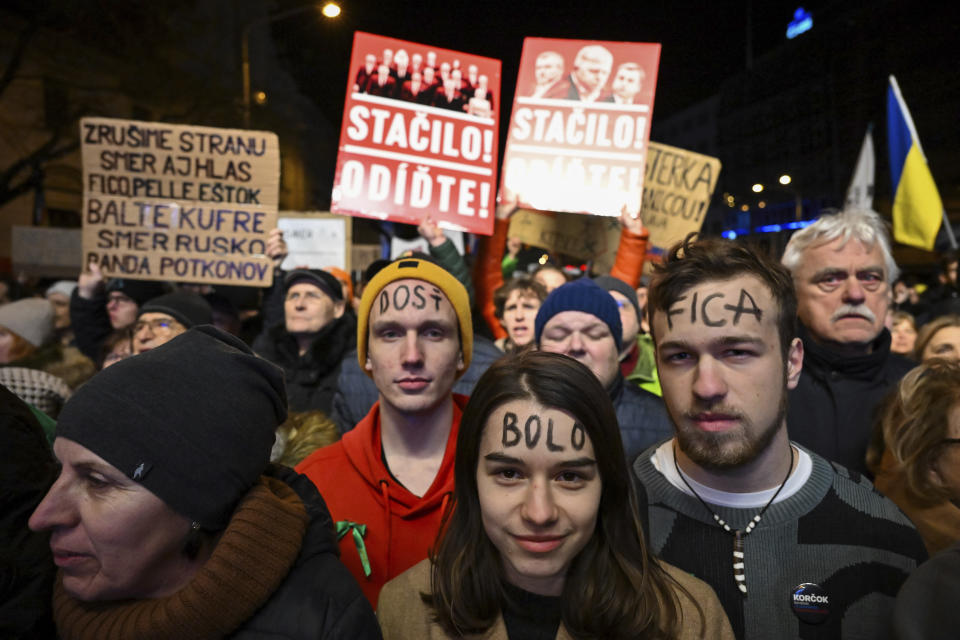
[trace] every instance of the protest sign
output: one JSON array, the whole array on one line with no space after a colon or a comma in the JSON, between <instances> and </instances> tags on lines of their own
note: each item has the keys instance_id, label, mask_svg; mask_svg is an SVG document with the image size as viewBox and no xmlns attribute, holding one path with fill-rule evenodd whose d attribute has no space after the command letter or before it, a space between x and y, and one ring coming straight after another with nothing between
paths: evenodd
<instances>
[{"instance_id":1,"label":"protest sign","mask_svg":"<svg viewBox=\"0 0 960 640\"><path fill-rule=\"evenodd\" d=\"M269 132L225 129L106 118L83 118L80 123L84 188L83 217L83 263L96 260L106 276L202 283L227 283L267 287L272 281L272 264L265 254L267 234L276 226L279 179L279 151L277 135Z\"/></svg>"},{"instance_id":2,"label":"protest sign","mask_svg":"<svg viewBox=\"0 0 960 640\"><path fill-rule=\"evenodd\" d=\"M526 38L523 47L514 102L506 144L501 187L515 193L521 205L541 210L618 216L625 205L630 212L639 210L660 50L660 44Z\"/></svg>"},{"instance_id":3,"label":"protest sign","mask_svg":"<svg viewBox=\"0 0 960 640\"><path fill-rule=\"evenodd\" d=\"M660 254L691 232L700 230L718 180L721 164L717 158L650 141L647 152L641 216L649 232L648 253ZM585 260L592 260L598 273L609 269L613 263L619 241L620 230L618 221L612 218L543 212L521 209L512 215L508 235L518 237L522 242Z\"/></svg>"},{"instance_id":4,"label":"protest sign","mask_svg":"<svg viewBox=\"0 0 960 640\"><path fill-rule=\"evenodd\" d=\"M499 116L496 106L500 85L500 60L359 32L355 34L332 199L332 212L416 224L429 214L441 228L490 234L493 228Z\"/></svg>"},{"instance_id":5,"label":"protest sign","mask_svg":"<svg viewBox=\"0 0 960 640\"><path fill-rule=\"evenodd\" d=\"M351 267L349 248L351 244L352 222L350 218L323 212L302 212L280 211L278 219L278 227L283 231L288 250L288 255L280 267L286 271L301 267L322 269L332 266L349 271Z\"/></svg>"},{"instance_id":6,"label":"protest sign","mask_svg":"<svg viewBox=\"0 0 960 640\"><path fill-rule=\"evenodd\" d=\"M609 251L615 252L619 238L619 223L617 219L605 217L543 212L521 208L511 216L508 233L509 237L517 237L524 243L583 260L591 260Z\"/></svg>"},{"instance_id":7,"label":"protest sign","mask_svg":"<svg viewBox=\"0 0 960 640\"><path fill-rule=\"evenodd\" d=\"M650 243L656 252L663 252L691 232L700 230L718 180L722 165L717 158L650 141L648 152L641 213L644 224L650 231Z\"/></svg>"},{"instance_id":8,"label":"protest sign","mask_svg":"<svg viewBox=\"0 0 960 640\"><path fill-rule=\"evenodd\" d=\"M429 254L429 243L424 237L418 237L408 240L397 236L393 236L390 241L390 256L391 260L401 257L406 251L417 251L425 254ZM444 234L453 244L459 254L463 255L465 250L464 246L463 233L458 231L444 230Z\"/></svg>"},{"instance_id":9,"label":"protest sign","mask_svg":"<svg viewBox=\"0 0 960 640\"><path fill-rule=\"evenodd\" d=\"M38 275L70 278L75 279L79 271L78 265L81 261L81 229L25 226L13 226L12 231L12 262L15 270Z\"/></svg>"}]
</instances>

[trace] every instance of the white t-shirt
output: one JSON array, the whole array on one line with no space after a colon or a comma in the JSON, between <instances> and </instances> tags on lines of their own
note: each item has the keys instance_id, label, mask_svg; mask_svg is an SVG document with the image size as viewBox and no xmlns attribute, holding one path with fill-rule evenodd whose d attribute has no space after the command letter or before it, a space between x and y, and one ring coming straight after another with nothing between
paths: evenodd
<instances>
[{"instance_id":1,"label":"white t-shirt","mask_svg":"<svg viewBox=\"0 0 960 640\"><path fill-rule=\"evenodd\" d=\"M776 492L779 486L758 492L738 493L721 491L705 486L684 473L683 477L696 492L702 500L709 504L741 509L762 508L767 504ZM650 460L654 467L676 488L687 495L694 496L678 474L678 470L674 460L674 439L663 443L651 456ZM774 501L776 503L783 501L798 492L808 480L812 471L812 461L809 454L795 446L798 457L798 463Z\"/></svg>"}]
</instances>

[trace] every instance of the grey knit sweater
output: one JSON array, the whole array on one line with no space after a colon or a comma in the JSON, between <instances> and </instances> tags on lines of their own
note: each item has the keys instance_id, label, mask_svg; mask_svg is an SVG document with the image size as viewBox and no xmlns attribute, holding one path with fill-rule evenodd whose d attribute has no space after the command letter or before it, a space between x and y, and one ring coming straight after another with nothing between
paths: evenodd
<instances>
[{"instance_id":1,"label":"grey knit sweater","mask_svg":"<svg viewBox=\"0 0 960 640\"><path fill-rule=\"evenodd\" d=\"M876 492L868 480L807 450L814 464L808 481L797 493L771 506L753 532L745 538L745 572L748 595L740 594L733 577L733 536L720 528L701 502L673 487L649 460L659 445L652 446L635 460L633 470L643 520L654 552L668 562L686 570L711 585L717 593L738 639L760 640L795 638L818 639L876 640L890 637L894 596L910 572L926 558L924 544L909 521L892 502ZM815 583L827 594L829 615L817 624L804 623L793 613L793 590L802 583ZM715 512L734 527L743 529L758 510L714 506Z\"/></svg>"}]
</instances>

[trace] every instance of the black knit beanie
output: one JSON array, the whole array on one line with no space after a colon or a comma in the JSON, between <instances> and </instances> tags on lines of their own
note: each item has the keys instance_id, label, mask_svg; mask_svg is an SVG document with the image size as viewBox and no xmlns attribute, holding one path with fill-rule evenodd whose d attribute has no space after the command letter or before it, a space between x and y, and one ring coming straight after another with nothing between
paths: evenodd
<instances>
[{"instance_id":1,"label":"black knit beanie","mask_svg":"<svg viewBox=\"0 0 960 640\"><path fill-rule=\"evenodd\" d=\"M636 314L638 323L641 321L641 313L637 296L636 290L618 278L607 275L600 275L593 280L603 289L609 292L615 291L623 295L631 304Z\"/></svg>"},{"instance_id":2,"label":"black knit beanie","mask_svg":"<svg viewBox=\"0 0 960 640\"><path fill-rule=\"evenodd\" d=\"M193 328L155 349L121 361L94 376L66 403L59 417L56 435L84 446L162 499L174 510L207 530L216 531L225 527L238 501L248 492L268 464L276 427L286 419L286 394L281 369L254 354L242 341L210 325Z\"/></svg>"},{"instance_id":3,"label":"black knit beanie","mask_svg":"<svg viewBox=\"0 0 960 640\"><path fill-rule=\"evenodd\" d=\"M212 322L212 310L208 302L197 294L185 291L181 291L160 296L150 300L141 306L138 313L138 317L146 313L163 313L169 315L188 328Z\"/></svg>"},{"instance_id":4,"label":"black knit beanie","mask_svg":"<svg viewBox=\"0 0 960 640\"><path fill-rule=\"evenodd\" d=\"M153 298L163 295L167 290L161 282L146 280L115 278L108 281L106 288L107 293L114 291L118 291L135 301L138 306L143 304Z\"/></svg>"},{"instance_id":5,"label":"black knit beanie","mask_svg":"<svg viewBox=\"0 0 960 640\"><path fill-rule=\"evenodd\" d=\"M343 301L343 290L340 281L330 273L321 269L297 269L288 273L284 279L284 291L287 292L294 284L305 282L312 284L319 288L335 302Z\"/></svg>"},{"instance_id":6,"label":"black knit beanie","mask_svg":"<svg viewBox=\"0 0 960 640\"><path fill-rule=\"evenodd\" d=\"M581 311L595 316L608 325L618 351L622 348L622 327L618 307L613 297L593 281L586 277L566 283L553 290L542 303L535 319L535 342L539 346L544 328L551 318L557 314L566 311Z\"/></svg>"}]
</instances>

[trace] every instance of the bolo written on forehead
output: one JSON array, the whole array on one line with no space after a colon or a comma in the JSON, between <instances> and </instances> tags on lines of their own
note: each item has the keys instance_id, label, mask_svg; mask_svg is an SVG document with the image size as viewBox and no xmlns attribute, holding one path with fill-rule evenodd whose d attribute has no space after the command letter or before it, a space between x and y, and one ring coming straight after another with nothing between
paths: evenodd
<instances>
[{"instance_id":1,"label":"bolo written on forehead","mask_svg":"<svg viewBox=\"0 0 960 640\"><path fill-rule=\"evenodd\" d=\"M565 411L544 407L533 401L526 399L508 402L493 412L486 422L480 445L477 473L478 496L485 532L499 552L507 579L512 584L541 595L560 595L571 563L588 542L595 531L602 489L602 484L592 443L584 427Z\"/></svg>"}]
</instances>

